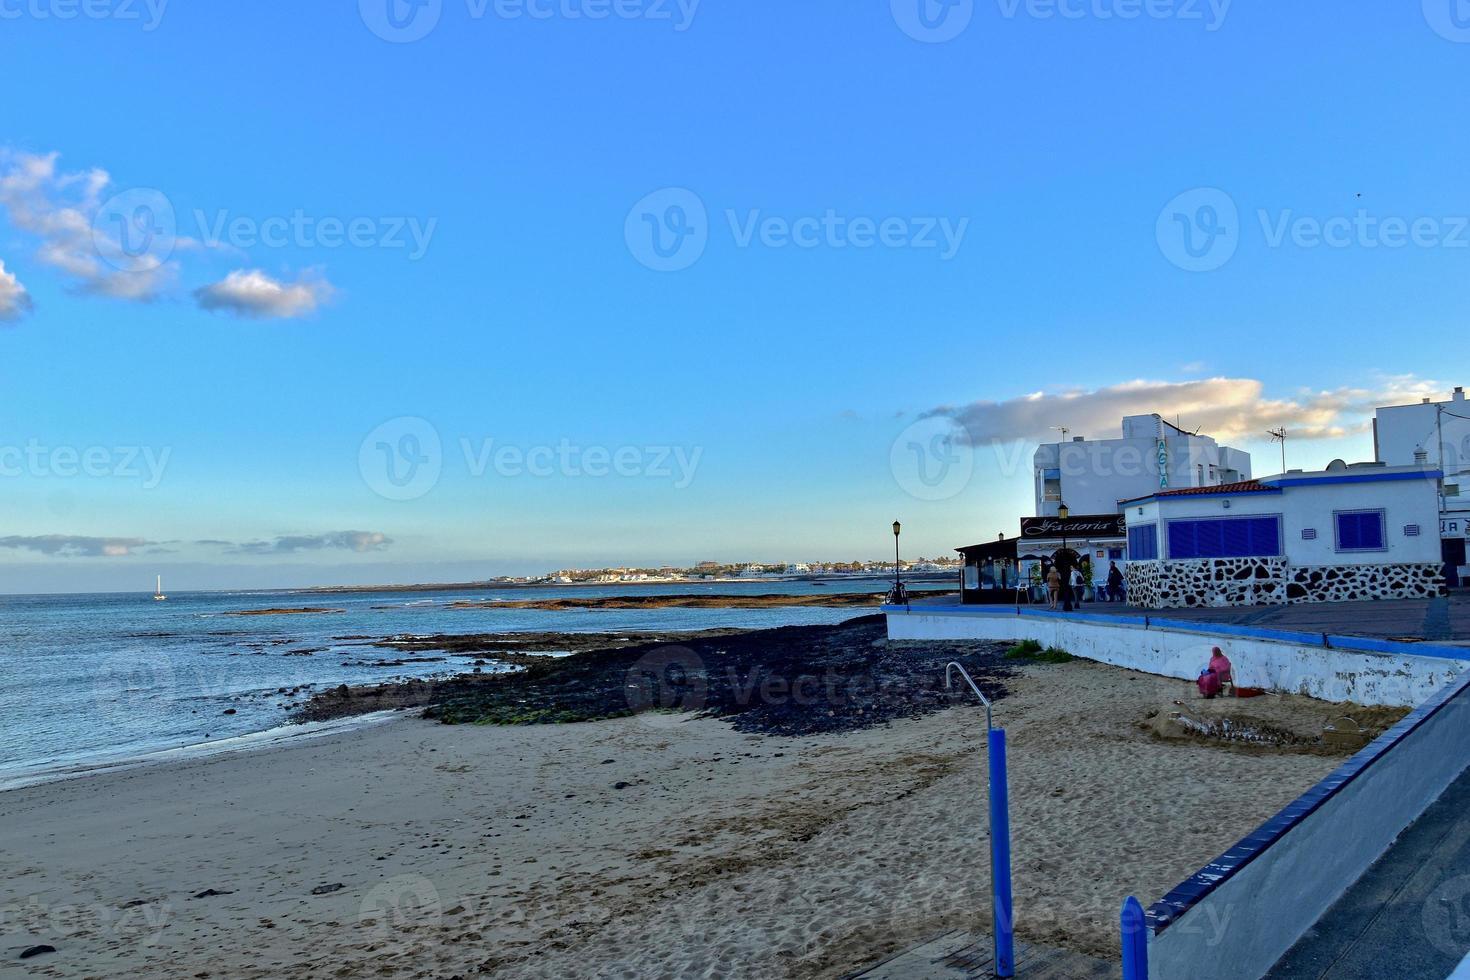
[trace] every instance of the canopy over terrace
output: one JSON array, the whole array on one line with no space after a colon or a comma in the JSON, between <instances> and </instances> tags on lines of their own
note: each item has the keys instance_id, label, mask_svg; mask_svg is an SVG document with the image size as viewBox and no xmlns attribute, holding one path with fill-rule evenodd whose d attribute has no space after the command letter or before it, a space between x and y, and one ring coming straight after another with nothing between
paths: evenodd
<instances>
[{"instance_id":1,"label":"canopy over terrace","mask_svg":"<svg viewBox=\"0 0 1470 980\"><path fill-rule=\"evenodd\" d=\"M964 558L961 595L962 602L973 604L1015 602L1018 585L1040 587L1046 569L1064 549L1073 552L1068 561L1088 560L1094 579L1108 568L1108 561L1123 563L1126 534L1122 514L1022 518L1020 537L1007 538L1003 533L995 540L956 549Z\"/></svg>"},{"instance_id":2,"label":"canopy over terrace","mask_svg":"<svg viewBox=\"0 0 1470 980\"><path fill-rule=\"evenodd\" d=\"M961 603L998 603L1014 601L1018 576L1017 563L1019 538L1006 538L1002 532L995 541L955 549L963 556L964 567L961 583Z\"/></svg>"}]
</instances>

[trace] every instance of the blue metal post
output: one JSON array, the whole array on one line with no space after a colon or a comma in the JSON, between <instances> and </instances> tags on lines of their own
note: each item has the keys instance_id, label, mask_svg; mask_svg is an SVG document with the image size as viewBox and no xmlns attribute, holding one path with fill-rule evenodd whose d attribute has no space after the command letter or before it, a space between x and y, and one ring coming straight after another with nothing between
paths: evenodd
<instances>
[{"instance_id":1,"label":"blue metal post","mask_svg":"<svg viewBox=\"0 0 1470 980\"><path fill-rule=\"evenodd\" d=\"M990 814L995 976L1003 978L1013 977L1015 973L1010 839L1005 730L991 728L988 733Z\"/></svg>"},{"instance_id":2,"label":"blue metal post","mask_svg":"<svg viewBox=\"0 0 1470 980\"><path fill-rule=\"evenodd\" d=\"M1148 980L1148 961L1147 928L1143 907L1135 897L1130 896L1123 904L1120 916L1122 947L1122 966L1123 980Z\"/></svg>"}]
</instances>

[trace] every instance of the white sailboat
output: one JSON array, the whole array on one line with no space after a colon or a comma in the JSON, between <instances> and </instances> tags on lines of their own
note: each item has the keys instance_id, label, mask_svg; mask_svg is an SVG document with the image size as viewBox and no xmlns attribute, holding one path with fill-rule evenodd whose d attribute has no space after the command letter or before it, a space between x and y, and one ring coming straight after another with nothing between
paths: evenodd
<instances>
[{"instance_id":1,"label":"white sailboat","mask_svg":"<svg viewBox=\"0 0 1470 980\"><path fill-rule=\"evenodd\" d=\"M167 596L162 592L161 581L161 574L157 578L156 590L153 597L155 601L162 601L167 599Z\"/></svg>"}]
</instances>

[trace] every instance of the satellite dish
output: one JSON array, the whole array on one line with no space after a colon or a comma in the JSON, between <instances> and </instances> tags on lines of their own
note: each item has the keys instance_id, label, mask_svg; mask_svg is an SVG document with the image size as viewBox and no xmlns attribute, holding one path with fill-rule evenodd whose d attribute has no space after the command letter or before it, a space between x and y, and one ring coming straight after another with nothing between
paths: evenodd
<instances>
[{"instance_id":1,"label":"satellite dish","mask_svg":"<svg viewBox=\"0 0 1470 980\"><path fill-rule=\"evenodd\" d=\"M1348 464L1342 459L1335 459L1327 464L1326 471L1331 472L1341 472L1348 469Z\"/></svg>"}]
</instances>

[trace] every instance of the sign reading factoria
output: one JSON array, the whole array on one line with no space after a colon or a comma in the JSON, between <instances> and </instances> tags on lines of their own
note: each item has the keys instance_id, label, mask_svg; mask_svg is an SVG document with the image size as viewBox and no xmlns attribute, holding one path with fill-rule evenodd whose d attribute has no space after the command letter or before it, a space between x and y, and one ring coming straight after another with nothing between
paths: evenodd
<instances>
[{"instance_id":1,"label":"sign reading factoria","mask_svg":"<svg viewBox=\"0 0 1470 980\"><path fill-rule=\"evenodd\" d=\"M1021 537L1031 539L1068 537L1085 538L1126 538L1125 519L1123 515L1113 514L1109 515L1083 515L1071 516L1064 520L1056 517L1041 517L1021 518Z\"/></svg>"}]
</instances>

